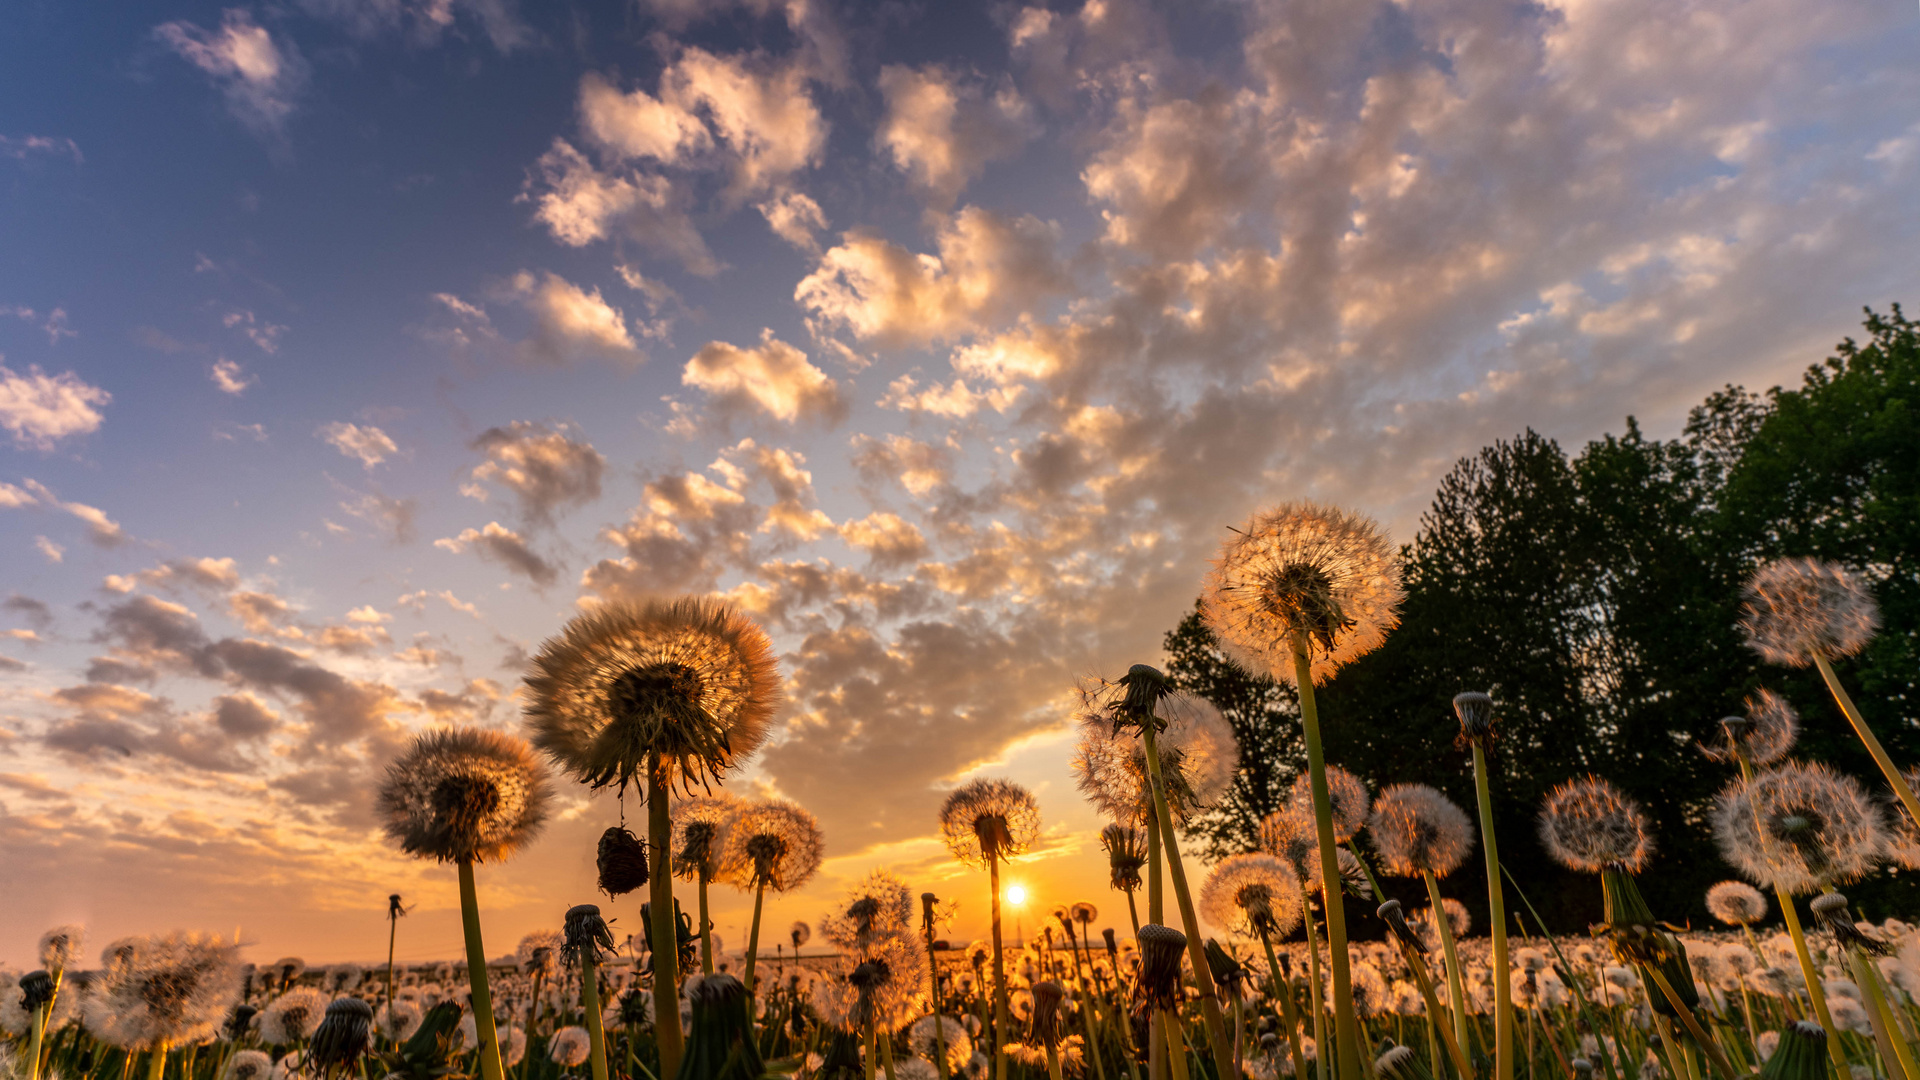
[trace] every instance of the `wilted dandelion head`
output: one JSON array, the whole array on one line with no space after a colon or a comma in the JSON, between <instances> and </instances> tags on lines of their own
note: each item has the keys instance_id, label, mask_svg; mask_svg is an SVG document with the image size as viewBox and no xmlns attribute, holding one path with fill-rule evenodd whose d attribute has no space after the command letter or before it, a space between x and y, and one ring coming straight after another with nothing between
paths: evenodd
<instances>
[{"instance_id":1,"label":"wilted dandelion head","mask_svg":"<svg viewBox=\"0 0 1920 1080\"><path fill-rule=\"evenodd\" d=\"M1422 784L1399 784L1384 789L1373 805L1368 830L1386 873L1398 876L1418 876L1426 872L1443 877L1461 865L1470 853L1475 836L1473 825L1464 811L1438 790Z\"/></svg>"},{"instance_id":2,"label":"wilted dandelion head","mask_svg":"<svg viewBox=\"0 0 1920 1080\"><path fill-rule=\"evenodd\" d=\"M725 772L760 747L780 700L776 659L763 630L723 602L686 596L673 601L604 604L571 620L561 635L544 643L525 679L529 696L525 711L536 745L576 778L596 788L616 784L623 790L659 756L666 783L702 783Z\"/></svg>"},{"instance_id":3,"label":"wilted dandelion head","mask_svg":"<svg viewBox=\"0 0 1920 1080\"><path fill-rule=\"evenodd\" d=\"M820 921L820 933L830 942L844 949L861 949L882 938L904 935L911 931L914 902L908 886L899 878L884 870L876 870L846 890L834 911Z\"/></svg>"},{"instance_id":4,"label":"wilted dandelion head","mask_svg":"<svg viewBox=\"0 0 1920 1080\"><path fill-rule=\"evenodd\" d=\"M1769 662L1792 666L1809 666L1817 655L1832 658L1857 653L1871 639L1881 623L1878 607L1868 587L1855 573L1836 563L1813 559L1781 559L1760 565L1744 586L1741 622L1750 646Z\"/></svg>"},{"instance_id":5,"label":"wilted dandelion head","mask_svg":"<svg viewBox=\"0 0 1920 1080\"><path fill-rule=\"evenodd\" d=\"M386 835L408 853L445 862L462 861L484 862L504 859L535 836L545 821L550 791L546 774L526 742L510 735L474 728L449 728L418 735L407 752L389 766L378 796L378 809Z\"/></svg>"},{"instance_id":6,"label":"wilted dandelion head","mask_svg":"<svg viewBox=\"0 0 1920 1080\"><path fill-rule=\"evenodd\" d=\"M1715 839L1728 862L1749 879L1790 894L1805 893L1858 878L1871 870L1884 848L1884 831L1878 810L1855 781L1820 764L1790 762L1731 785L1717 797L1711 816Z\"/></svg>"},{"instance_id":7,"label":"wilted dandelion head","mask_svg":"<svg viewBox=\"0 0 1920 1080\"><path fill-rule=\"evenodd\" d=\"M990 861L1024 854L1038 838L1041 826L1038 802L1027 789L1009 780L981 777L952 790L939 813L943 838L951 854L962 863L985 868Z\"/></svg>"},{"instance_id":8,"label":"wilted dandelion head","mask_svg":"<svg viewBox=\"0 0 1920 1080\"><path fill-rule=\"evenodd\" d=\"M1797 738L1798 718L1796 712L1784 697L1770 690L1762 689L1745 699L1745 714L1725 717L1720 721L1721 738L1713 744L1702 744L1701 749L1710 760L1732 763L1744 758L1758 768L1776 763L1791 750Z\"/></svg>"},{"instance_id":9,"label":"wilted dandelion head","mask_svg":"<svg viewBox=\"0 0 1920 1080\"><path fill-rule=\"evenodd\" d=\"M803 885L815 875L822 860L824 843L821 829L813 815L796 804L784 800L772 799L749 802L737 812L726 832L719 856L719 877L743 889L766 887L784 893Z\"/></svg>"},{"instance_id":10,"label":"wilted dandelion head","mask_svg":"<svg viewBox=\"0 0 1920 1080\"><path fill-rule=\"evenodd\" d=\"M1551 857L1573 870L1595 873L1606 867L1618 867L1630 873L1641 870L1654 849L1647 819L1639 805L1605 780L1592 776L1567 782L1550 792L1544 803L1539 821L1539 836Z\"/></svg>"},{"instance_id":11,"label":"wilted dandelion head","mask_svg":"<svg viewBox=\"0 0 1920 1080\"><path fill-rule=\"evenodd\" d=\"M1143 883L1141 871L1148 859L1144 833L1140 830L1126 825L1109 824L1100 831L1101 842L1109 857L1111 887L1117 891L1130 892L1141 887Z\"/></svg>"},{"instance_id":12,"label":"wilted dandelion head","mask_svg":"<svg viewBox=\"0 0 1920 1080\"><path fill-rule=\"evenodd\" d=\"M673 826L672 841L672 867L675 876L687 881L712 880L718 875L718 855L723 843L725 829L742 807L742 801L736 797L723 794L684 799L674 805L670 817Z\"/></svg>"},{"instance_id":13,"label":"wilted dandelion head","mask_svg":"<svg viewBox=\"0 0 1920 1080\"><path fill-rule=\"evenodd\" d=\"M1214 867L1203 886L1200 898L1201 910L1209 923L1243 936L1279 939L1292 931L1302 917L1299 878L1285 862L1270 854L1253 853L1229 856Z\"/></svg>"},{"instance_id":14,"label":"wilted dandelion head","mask_svg":"<svg viewBox=\"0 0 1920 1080\"><path fill-rule=\"evenodd\" d=\"M1715 919L1727 925L1750 926L1764 921L1769 911L1766 899L1758 890L1744 882L1730 880L1711 885L1706 894L1706 905L1709 912Z\"/></svg>"},{"instance_id":15,"label":"wilted dandelion head","mask_svg":"<svg viewBox=\"0 0 1920 1080\"><path fill-rule=\"evenodd\" d=\"M1295 634L1304 634L1309 642L1311 682L1322 683L1341 666L1377 648L1398 622L1397 608L1404 596L1397 554L1376 523L1362 516L1301 501L1256 514L1226 542L1204 584L1203 613L1206 623L1233 657L1253 672L1269 672L1278 682L1296 682L1293 651Z\"/></svg>"},{"instance_id":16,"label":"wilted dandelion head","mask_svg":"<svg viewBox=\"0 0 1920 1080\"><path fill-rule=\"evenodd\" d=\"M39 942L38 953L42 967L50 971L62 971L73 964L78 957L85 940L85 929L77 925L64 925L50 929L43 934Z\"/></svg>"},{"instance_id":17,"label":"wilted dandelion head","mask_svg":"<svg viewBox=\"0 0 1920 1080\"><path fill-rule=\"evenodd\" d=\"M1344 844L1359 833L1367 824L1371 807L1371 798L1364 783L1353 774L1337 765L1330 765L1325 768L1335 842ZM1289 806L1309 819L1314 818L1310 773L1301 773L1295 780L1289 795Z\"/></svg>"},{"instance_id":18,"label":"wilted dandelion head","mask_svg":"<svg viewBox=\"0 0 1920 1080\"><path fill-rule=\"evenodd\" d=\"M1230 787L1238 764L1238 745L1226 720L1212 704L1196 697L1180 695L1161 699L1156 715L1165 725L1155 737L1170 814L1178 824L1187 822L1193 814L1213 804ZM1144 741L1135 729L1114 725L1110 711L1095 692L1079 715L1080 738L1071 763L1080 790L1103 815L1129 824L1144 825L1153 819L1154 808Z\"/></svg>"},{"instance_id":19,"label":"wilted dandelion head","mask_svg":"<svg viewBox=\"0 0 1920 1080\"><path fill-rule=\"evenodd\" d=\"M89 1028L106 1041L121 1047L146 1048L156 1045L211 1041L242 991L238 946L211 935L177 933L164 936L129 939L121 943L123 963L108 968L90 983L84 1007Z\"/></svg>"}]
</instances>

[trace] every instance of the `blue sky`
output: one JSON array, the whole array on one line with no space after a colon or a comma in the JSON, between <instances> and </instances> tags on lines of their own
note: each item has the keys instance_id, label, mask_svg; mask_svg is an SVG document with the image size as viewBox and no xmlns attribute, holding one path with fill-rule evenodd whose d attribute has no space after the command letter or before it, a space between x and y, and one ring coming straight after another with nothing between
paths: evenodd
<instances>
[{"instance_id":1,"label":"blue sky","mask_svg":"<svg viewBox=\"0 0 1920 1080\"><path fill-rule=\"evenodd\" d=\"M983 768L1033 783L1055 831L1030 870L1039 896L1097 885L1063 725L1073 678L1148 658L1191 601L1224 527L1281 498L1316 497L1374 513L1402 540L1453 459L1530 426L1572 445L1638 417L1665 434L1712 388L1787 382L1858 324L1859 307L1913 299L1920 157L1920 13L1910 3L1641 0L976 4L647 0L631 5L516 5L510 0L308 0L276 4L26 5L0 40L0 535L8 557L0 714L0 859L0 960L22 961L40 928L81 919L100 935L240 924L263 951L364 958L392 888L421 896L418 956L453 950L445 874L401 860L371 832L367 794L380 766L412 731L443 721L513 727L518 660L585 603L717 591L761 618L782 650L794 700L781 733L739 786L803 801L828 828L828 873L771 917L810 918L842 880L883 864L970 896L931 836L941 790ZM574 796L545 841L492 880L501 947L585 896L591 839L613 810Z\"/></svg>"}]
</instances>

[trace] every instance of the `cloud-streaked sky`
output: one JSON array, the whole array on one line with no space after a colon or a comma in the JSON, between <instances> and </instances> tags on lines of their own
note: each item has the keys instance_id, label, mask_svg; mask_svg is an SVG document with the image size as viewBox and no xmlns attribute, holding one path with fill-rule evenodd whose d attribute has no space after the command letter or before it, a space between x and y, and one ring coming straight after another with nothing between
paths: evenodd
<instances>
[{"instance_id":1,"label":"cloud-streaked sky","mask_svg":"<svg viewBox=\"0 0 1920 1080\"><path fill-rule=\"evenodd\" d=\"M0 654L0 961L23 962L46 925L81 920L103 941L123 933L240 926L259 958L374 959L389 891L421 903L402 936L403 956L453 956L459 939L450 874L389 851L370 825L372 779L412 732L442 721L515 727L521 661L583 604L599 598L714 590L760 617L780 647L792 701L775 742L733 786L796 798L822 819L831 857L818 885L768 904L769 927L816 917L843 882L881 864L962 902L958 937L979 933L986 886L948 863L932 834L943 790L981 769L1032 784L1051 828L1045 854L1022 867L1041 905L1087 898L1118 911L1065 765L1073 679L1157 658L1159 638L1188 608L1223 529L1270 501L1306 495L1368 510L1403 539L1453 459L1529 426L1572 445L1638 417L1664 435L1711 389L1788 381L1858 324L1859 309L1920 294L1920 12L1910 0L1344 0L1004 3L653 0L567 7L500 0L308 0L232 6L176 1L93 10L26 4L0 36ZM481 880L494 954L590 895L592 839L619 810L571 791L545 840ZM730 945L744 944L745 902L720 888L715 917Z\"/></svg>"}]
</instances>

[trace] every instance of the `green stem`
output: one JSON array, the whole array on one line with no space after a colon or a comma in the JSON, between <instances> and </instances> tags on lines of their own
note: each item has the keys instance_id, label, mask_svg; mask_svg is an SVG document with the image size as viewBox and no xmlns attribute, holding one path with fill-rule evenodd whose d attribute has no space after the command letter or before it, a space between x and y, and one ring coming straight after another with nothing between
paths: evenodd
<instances>
[{"instance_id":1,"label":"green stem","mask_svg":"<svg viewBox=\"0 0 1920 1080\"><path fill-rule=\"evenodd\" d=\"M1706 1055L1713 1066L1727 1080L1733 1080L1738 1075L1719 1048L1700 1026L1691 1009L1684 1004L1675 990L1657 965L1647 964L1640 967L1653 980L1674 1010L1695 1042Z\"/></svg>"},{"instance_id":2,"label":"green stem","mask_svg":"<svg viewBox=\"0 0 1920 1080\"><path fill-rule=\"evenodd\" d=\"M502 1067L488 977L486 956L482 938L472 860L463 858L457 861L464 938L468 962L472 1013L475 1020L479 1058L484 1080L503 1080L504 1072Z\"/></svg>"},{"instance_id":3,"label":"green stem","mask_svg":"<svg viewBox=\"0 0 1920 1080\"><path fill-rule=\"evenodd\" d=\"M150 1052L147 1075L147 1080L163 1080L166 1059L168 1052L168 1045L163 1041L155 1044Z\"/></svg>"},{"instance_id":4,"label":"green stem","mask_svg":"<svg viewBox=\"0 0 1920 1080\"><path fill-rule=\"evenodd\" d=\"M997 856L990 853L988 859L992 894L991 907L991 929L992 963L994 971L993 1004L994 1074L995 1080L1006 1080L1007 1072L1006 1043L1011 1036L1011 1029L1003 954L1000 882Z\"/></svg>"},{"instance_id":5,"label":"green stem","mask_svg":"<svg viewBox=\"0 0 1920 1080\"><path fill-rule=\"evenodd\" d=\"M683 1038L679 1022L678 991L678 946L670 863L671 823L667 801L667 783L658 753L650 761L647 796L649 819L651 924L655 1031L662 1075L676 1076L683 1051Z\"/></svg>"},{"instance_id":6,"label":"green stem","mask_svg":"<svg viewBox=\"0 0 1920 1080\"><path fill-rule=\"evenodd\" d=\"M1850 1076L1844 1050L1827 1006L1819 969L1814 966L1792 896L1784 890L1776 890L1783 916L1795 948L1796 955L1816 1017L1828 1034L1827 1044L1830 1056L1841 1078Z\"/></svg>"},{"instance_id":7,"label":"green stem","mask_svg":"<svg viewBox=\"0 0 1920 1080\"><path fill-rule=\"evenodd\" d=\"M33 1012L30 1044L28 1074L29 1080L39 1080L45 1028L51 1008L50 1004L37 1008Z\"/></svg>"},{"instance_id":8,"label":"green stem","mask_svg":"<svg viewBox=\"0 0 1920 1080\"><path fill-rule=\"evenodd\" d=\"M1905 1080L1920 1080L1920 1070L1916 1070L1914 1058L1888 1006L1879 973L1871 959L1857 947L1849 947L1846 951L1857 983L1865 995L1874 1020L1873 1033L1883 1058L1888 1064L1896 1063Z\"/></svg>"},{"instance_id":9,"label":"green stem","mask_svg":"<svg viewBox=\"0 0 1920 1080\"><path fill-rule=\"evenodd\" d=\"M1293 655L1321 865L1324 915L1326 921L1332 982L1337 1074L1343 1080L1360 1080L1367 1075L1361 1063L1359 1037L1353 1004L1343 900L1325 762L1321 742L1306 631L1294 631ZM1511 1073L1503 1074L1500 1080L1512 1080Z\"/></svg>"},{"instance_id":10,"label":"green stem","mask_svg":"<svg viewBox=\"0 0 1920 1080\"><path fill-rule=\"evenodd\" d=\"M589 1036L592 1073L593 1080L608 1080L608 1070L604 1029L597 977L597 966L589 948L582 950L582 1004Z\"/></svg>"},{"instance_id":11,"label":"green stem","mask_svg":"<svg viewBox=\"0 0 1920 1080\"><path fill-rule=\"evenodd\" d=\"M929 965L930 1014L933 1019L934 1040L937 1072L940 1080L949 1080L950 1072L944 1032L944 1022L940 992L938 962L934 947L934 922L931 916L932 908L930 903L926 910L930 916L923 921L923 934ZM1094 1045L1090 1032L1087 1043L1090 1047Z\"/></svg>"},{"instance_id":12,"label":"green stem","mask_svg":"<svg viewBox=\"0 0 1920 1080\"><path fill-rule=\"evenodd\" d=\"M1826 657L1816 652L1813 658L1831 693L1905 808L1915 826L1920 828L1920 802L1900 771L1896 768L1877 738L1868 727L1854 703L1840 682Z\"/></svg>"},{"instance_id":13,"label":"green stem","mask_svg":"<svg viewBox=\"0 0 1920 1080\"><path fill-rule=\"evenodd\" d=\"M1482 838L1487 868L1492 942L1492 964L1495 983L1494 1019L1495 1029L1495 1059L1497 1080L1514 1080L1513 1024L1506 919L1487 765L1483 747L1475 742L1473 756Z\"/></svg>"},{"instance_id":14,"label":"green stem","mask_svg":"<svg viewBox=\"0 0 1920 1080\"><path fill-rule=\"evenodd\" d=\"M1294 1067L1294 1076L1300 1080L1306 1080L1308 1072L1300 1043L1301 1033L1295 1007L1290 979L1283 975L1269 934L1263 928L1259 934L1267 959L1270 978L1270 993L1280 1002L1283 1023L1287 1032L1287 1040Z\"/></svg>"},{"instance_id":15,"label":"green stem","mask_svg":"<svg viewBox=\"0 0 1920 1080\"><path fill-rule=\"evenodd\" d=\"M1330 1080L1331 1063L1327 1050L1324 1027L1325 1009L1323 998L1318 936L1314 925L1312 913L1303 893L1303 907L1305 931L1309 954L1309 1002L1313 1012L1313 1035L1316 1045L1316 1055L1315 1059L1317 1080Z\"/></svg>"},{"instance_id":16,"label":"green stem","mask_svg":"<svg viewBox=\"0 0 1920 1080\"><path fill-rule=\"evenodd\" d=\"M397 915L389 912L390 929L389 954L386 971L387 996L385 1006L390 1031L389 1042L391 1047L397 1047L398 1043L397 1021L394 1016L394 961L397 936Z\"/></svg>"},{"instance_id":17,"label":"green stem","mask_svg":"<svg viewBox=\"0 0 1920 1080\"><path fill-rule=\"evenodd\" d=\"M748 949L745 961L743 982L751 995L756 989L755 975L756 959L763 906L765 882L756 882L753 914L750 926ZM705 887L703 883L702 888L702 901L704 907Z\"/></svg>"},{"instance_id":18,"label":"green stem","mask_svg":"<svg viewBox=\"0 0 1920 1080\"><path fill-rule=\"evenodd\" d=\"M697 875L697 898L702 960L702 975L710 975L714 973L712 942L712 924L709 917L708 880L706 873L702 872ZM750 991L752 987L750 977L752 958L750 950L747 963L749 976L745 983Z\"/></svg>"},{"instance_id":19,"label":"green stem","mask_svg":"<svg viewBox=\"0 0 1920 1080\"><path fill-rule=\"evenodd\" d=\"M1463 1049L1468 1043L1466 1004L1463 979L1455 941L1438 886L1437 877L1431 870L1422 872L1430 901L1430 911L1441 942L1451 1005L1450 1011L1455 1039Z\"/></svg>"},{"instance_id":20,"label":"green stem","mask_svg":"<svg viewBox=\"0 0 1920 1080\"><path fill-rule=\"evenodd\" d=\"M1217 990L1206 955L1166 797L1163 769L1157 751L1154 725L1150 722L1143 726L1145 753L1158 827L1163 834L1169 874L1187 938L1189 960L1200 996L1200 1004L1217 1075L1230 1076L1233 1071L1233 1057Z\"/></svg>"}]
</instances>

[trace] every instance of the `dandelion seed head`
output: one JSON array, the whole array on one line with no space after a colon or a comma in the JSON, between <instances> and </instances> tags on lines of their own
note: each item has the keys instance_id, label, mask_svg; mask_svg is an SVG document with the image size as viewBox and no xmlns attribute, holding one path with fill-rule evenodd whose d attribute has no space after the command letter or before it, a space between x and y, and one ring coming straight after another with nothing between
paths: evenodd
<instances>
[{"instance_id":1,"label":"dandelion seed head","mask_svg":"<svg viewBox=\"0 0 1920 1080\"><path fill-rule=\"evenodd\" d=\"M1282 860L1265 853L1231 855L1212 868L1199 896L1201 911L1209 923L1236 934L1278 940L1291 932L1301 919L1301 897L1298 875Z\"/></svg>"},{"instance_id":2,"label":"dandelion seed head","mask_svg":"<svg viewBox=\"0 0 1920 1080\"><path fill-rule=\"evenodd\" d=\"M537 930L524 935L515 949L515 959L522 971L531 977L550 978L557 973L564 944L564 936L558 932L547 930Z\"/></svg>"},{"instance_id":3,"label":"dandelion seed head","mask_svg":"<svg viewBox=\"0 0 1920 1080\"><path fill-rule=\"evenodd\" d=\"M1003 859L1025 853L1038 838L1041 825L1038 802L1026 788L1005 779L979 777L951 791L940 812L943 839L954 858L965 864L985 868L991 859Z\"/></svg>"},{"instance_id":4,"label":"dandelion seed head","mask_svg":"<svg viewBox=\"0 0 1920 1080\"><path fill-rule=\"evenodd\" d=\"M790 938L796 950L805 945L810 940L811 930L810 925L803 921L794 921L791 926L789 932Z\"/></svg>"},{"instance_id":5,"label":"dandelion seed head","mask_svg":"<svg viewBox=\"0 0 1920 1080\"><path fill-rule=\"evenodd\" d=\"M222 1074L222 1080L269 1080L273 1067L273 1061L267 1054L258 1050L248 1049L237 1051L230 1057Z\"/></svg>"},{"instance_id":6,"label":"dandelion seed head","mask_svg":"<svg viewBox=\"0 0 1920 1080\"><path fill-rule=\"evenodd\" d=\"M953 1017L943 1015L938 1017L926 1016L914 1022L909 1030L909 1044L914 1056L932 1062L939 1052L936 1040L936 1024L945 1043L949 1072L960 1073L973 1055L972 1040L965 1026Z\"/></svg>"},{"instance_id":7,"label":"dandelion seed head","mask_svg":"<svg viewBox=\"0 0 1920 1080\"><path fill-rule=\"evenodd\" d=\"M1465 812L1438 790L1423 784L1399 784L1384 789L1373 805L1369 823L1370 838L1386 872L1396 876L1417 876L1429 872L1443 877L1459 867L1470 854L1474 840L1474 827Z\"/></svg>"},{"instance_id":8,"label":"dandelion seed head","mask_svg":"<svg viewBox=\"0 0 1920 1080\"><path fill-rule=\"evenodd\" d=\"M546 775L525 741L505 734L474 728L450 728L423 733L389 769L378 794L378 811L386 835L408 853L445 862L462 861L487 862L505 859L536 835L545 821L550 790Z\"/></svg>"},{"instance_id":9,"label":"dandelion seed head","mask_svg":"<svg viewBox=\"0 0 1920 1080\"><path fill-rule=\"evenodd\" d=\"M164 936L122 939L114 955L123 961L91 981L83 1008L88 1028L104 1040L120 1047L149 1048L161 1043L176 1044L212 1041L241 993L239 946L212 935L177 933Z\"/></svg>"},{"instance_id":10,"label":"dandelion seed head","mask_svg":"<svg viewBox=\"0 0 1920 1080\"><path fill-rule=\"evenodd\" d=\"M1138 889L1144 884L1141 872L1147 861L1144 835L1139 829L1115 823L1107 825L1101 832L1101 842L1109 857L1111 887L1117 891L1130 892Z\"/></svg>"},{"instance_id":11,"label":"dandelion seed head","mask_svg":"<svg viewBox=\"0 0 1920 1080\"><path fill-rule=\"evenodd\" d=\"M306 1041L318 1030L329 1004L329 998L319 990L309 987L296 987L283 993L267 1006L260 1015L259 1024L262 1039L267 1045L284 1046Z\"/></svg>"},{"instance_id":12,"label":"dandelion seed head","mask_svg":"<svg viewBox=\"0 0 1920 1080\"><path fill-rule=\"evenodd\" d=\"M1729 763L1737 762L1742 756L1756 767L1767 767L1783 759L1796 743L1798 731L1798 714L1783 696L1770 690L1762 689L1745 699L1745 710L1742 715L1724 718L1721 722L1722 734L1719 742L1701 748L1711 760Z\"/></svg>"},{"instance_id":13,"label":"dandelion seed head","mask_svg":"<svg viewBox=\"0 0 1920 1080\"><path fill-rule=\"evenodd\" d=\"M712 880L718 875L718 855L724 843L726 828L744 805L738 797L722 794L679 800L671 810L673 875L687 881Z\"/></svg>"},{"instance_id":14,"label":"dandelion seed head","mask_svg":"<svg viewBox=\"0 0 1920 1080\"><path fill-rule=\"evenodd\" d=\"M1639 805L1605 780L1592 776L1566 782L1548 794L1539 819L1539 835L1549 854L1563 865L1580 872L1594 873L1614 865L1632 873L1643 869L1654 848L1647 819Z\"/></svg>"},{"instance_id":15,"label":"dandelion seed head","mask_svg":"<svg viewBox=\"0 0 1920 1080\"><path fill-rule=\"evenodd\" d=\"M1322 683L1343 665L1379 647L1398 622L1397 609L1404 596L1397 553L1376 523L1360 515L1299 501L1256 514L1225 543L1205 582L1202 617L1231 655L1250 671L1267 673L1282 683L1297 682L1292 650L1296 631L1309 639L1311 682Z\"/></svg>"},{"instance_id":16,"label":"dandelion seed head","mask_svg":"<svg viewBox=\"0 0 1920 1080\"><path fill-rule=\"evenodd\" d=\"M1363 781L1340 766L1330 765L1325 768L1335 842L1345 844L1366 826L1371 808L1371 797ZM1314 815L1310 773L1300 773L1290 791L1289 804L1295 811L1303 814L1311 820Z\"/></svg>"},{"instance_id":17,"label":"dandelion seed head","mask_svg":"<svg viewBox=\"0 0 1920 1080\"><path fill-rule=\"evenodd\" d=\"M1879 608L1865 582L1857 574L1834 562L1805 558L1767 562L1756 569L1744 587L1741 624L1751 647L1769 662L1790 666L1809 666L1817 655L1831 658L1852 655L1864 647L1880 626Z\"/></svg>"},{"instance_id":18,"label":"dandelion seed head","mask_svg":"<svg viewBox=\"0 0 1920 1080\"><path fill-rule=\"evenodd\" d=\"M1706 894L1706 906L1712 916L1723 924L1738 926L1750 926L1765 921L1769 910L1766 898L1756 889L1744 882L1730 880L1711 885Z\"/></svg>"},{"instance_id":19,"label":"dandelion seed head","mask_svg":"<svg viewBox=\"0 0 1920 1080\"><path fill-rule=\"evenodd\" d=\"M1820 764L1789 762L1732 784L1717 797L1709 818L1722 856L1744 876L1763 885L1792 894L1802 894L1854 880L1870 871L1883 853L1885 836L1878 810L1855 781Z\"/></svg>"},{"instance_id":20,"label":"dandelion seed head","mask_svg":"<svg viewBox=\"0 0 1920 1080\"><path fill-rule=\"evenodd\" d=\"M42 967L50 971L61 971L72 965L79 956L85 940L85 929L77 925L65 925L52 928L44 933L39 942L38 953Z\"/></svg>"},{"instance_id":21,"label":"dandelion seed head","mask_svg":"<svg viewBox=\"0 0 1920 1080\"><path fill-rule=\"evenodd\" d=\"M1195 813L1214 804L1230 788L1238 763L1238 746L1229 725L1216 707L1200 698L1178 695L1160 701L1157 715L1167 724L1156 736L1156 746L1167 794L1169 812L1178 824L1187 822ZM1152 820L1154 808L1144 741L1132 728L1117 727L1095 692L1078 715L1080 737L1071 764L1079 787L1090 803L1106 817L1141 827Z\"/></svg>"},{"instance_id":22,"label":"dandelion seed head","mask_svg":"<svg viewBox=\"0 0 1920 1080\"><path fill-rule=\"evenodd\" d=\"M1460 902L1451 898L1443 898L1442 907L1446 917L1448 930L1456 941L1466 936L1472 925L1471 913ZM1433 909L1430 905L1410 913L1407 917L1409 923L1431 950L1439 948L1438 925L1435 920Z\"/></svg>"},{"instance_id":23,"label":"dandelion seed head","mask_svg":"<svg viewBox=\"0 0 1920 1080\"><path fill-rule=\"evenodd\" d=\"M564 1068L574 1068L586 1062L590 1054L591 1045L589 1033L584 1027L576 1026L561 1027L551 1038L548 1047L549 1058Z\"/></svg>"},{"instance_id":24,"label":"dandelion seed head","mask_svg":"<svg viewBox=\"0 0 1920 1080\"><path fill-rule=\"evenodd\" d=\"M818 870L824 853L824 838L815 816L796 804L784 800L770 799L749 802L738 811L725 831L718 859L719 878L745 890L764 886L778 892L788 892L809 882Z\"/></svg>"},{"instance_id":25,"label":"dandelion seed head","mask_svg":"<svg viewBox=\"0 0 1920 1080\"><path fill-rule=\"evenodd\" d=\"M844 949L861 949L882 938L901 936L911 932L914 903L909 887L900 879L885 870L876 870L847 890L834 912L820 920L820 933L826 940Z\"/></svg>"},{"instance_id":26,"label":"dandelion seed head","mask_svg":"<svg viewBox=\"0 0 1920 1080\"><path fill-rule=\"evenodd\" d=\"M617 784L622 790L644 772L652 755L659 755L667 784L707 783L759 749L781 699L776 660L766 635L755 623L722 602L688 596L672 601L603 604L573 619L533 660L525 680L529 696L525 711L535 744L575 778L596 788Z\"/></svg>"},{"instance_id":27,"label":"dandelion seed head","mask_svg":"<svg viewBox=\"0 0 1920 1080\"><path fill-rule=\"evenodd\" d=\"M875 941L866 951L841 956L818 974L810 998L816 1012L829 1024L845 1031L860 1031L870 1019L889 1032L899 1029L921 1012L923 996L921 992L925 962L913 942L902 936Z\"/></svg>"}]
</instances>

